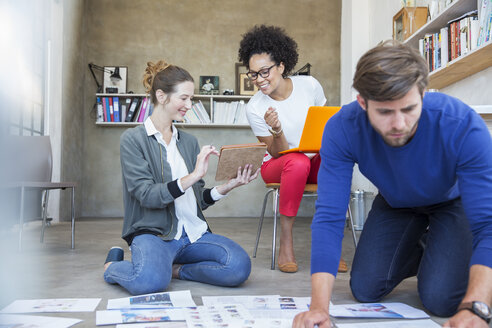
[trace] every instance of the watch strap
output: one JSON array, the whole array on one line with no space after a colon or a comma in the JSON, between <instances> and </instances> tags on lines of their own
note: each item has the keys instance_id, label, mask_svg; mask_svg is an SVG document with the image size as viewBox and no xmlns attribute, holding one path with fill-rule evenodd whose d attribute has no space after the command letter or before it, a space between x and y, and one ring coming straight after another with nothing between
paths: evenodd
<instances>
[{"instance_id":1,"label":"watch strap","mask_svg":"<svg viewBox=\"0 0 492 328\"><path fill-rule=\"evenodd\" d=\"M475 302L464 302L466 303L461 303L458 307L457 312L464 310L467 310L471 312L479 317L484 320L487 324L490 323L491 319L490 312L490 306L489 308L485 303L479 302L477 303L481 303L484 304L488 308L489 316L485 316L487 315L476 311L474 305Z\"/></svg>"}]
</instances>

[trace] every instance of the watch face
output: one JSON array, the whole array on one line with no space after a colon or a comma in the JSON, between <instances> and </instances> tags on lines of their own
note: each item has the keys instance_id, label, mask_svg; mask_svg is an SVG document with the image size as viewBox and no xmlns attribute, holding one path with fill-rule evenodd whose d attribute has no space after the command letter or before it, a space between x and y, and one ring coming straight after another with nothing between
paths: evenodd
<instances>
[{"instance_id":1,"label":"watch face","mask_svg":"<svg viewBox=\"0 0 492 328\"><path fill-rule=\"evenodd\" d=\"M491 316L490 310L487 305L481 302L473 302L473 307L475 311L482 314L487 318Z\"/></svg>"}]
</instances>

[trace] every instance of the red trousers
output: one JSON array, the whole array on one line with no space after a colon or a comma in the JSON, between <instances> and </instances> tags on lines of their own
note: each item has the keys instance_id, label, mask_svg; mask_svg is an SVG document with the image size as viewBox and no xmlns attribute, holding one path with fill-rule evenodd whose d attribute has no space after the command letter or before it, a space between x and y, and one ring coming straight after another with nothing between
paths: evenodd
<instances>
[{"instance_id":1,"label":"red trousers","mask_svg":"<svg viewBox=\"0 0 492 328\"><path fill-rule=\"evenodd\" d=\"M280 183L280 191L279 208L280 214L291 217L296 216L298 211L306 183L317 183L317 175L320 164L320 157L318 153L311 159L302 153L290 153L277 158L273 158L263 164L261 168L261 174L265 183Z\"/></svg>"}]
</instances>

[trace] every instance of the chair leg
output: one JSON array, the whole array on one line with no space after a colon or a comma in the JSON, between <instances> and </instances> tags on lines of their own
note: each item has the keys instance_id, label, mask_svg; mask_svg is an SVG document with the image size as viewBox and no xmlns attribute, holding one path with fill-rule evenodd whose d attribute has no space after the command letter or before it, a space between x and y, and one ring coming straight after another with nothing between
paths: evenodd
<instances>
[{"instance_id":1,"label":"chair leg","mask_svg":"<svg viewBox=\"0 0 492 328\"><path fill-rule=\"evenodd\" d=\"M20 212L19 231L19 251L23 250L22 249L22 236L24 220L24 197L25 189L22 185L21 187L20 202Z\"/></svg>"},{"instance_id":2,"label":"chair leg","mask_svg":"<svg viewBox=\"0 0 492 328\"><path fill-rule=\"evenodd\" d=\"M348 210L350 223L353 239L355 248L356 246L357 248L357 238L355 230L355 226L354 225L352 213L349 205Z\"/></svg>"},{"instance_id":3,"label":"chair leg","mask_svg":"<svg viewBox=\"0 0 492 328\"><path fill-rule=\"evenodd\" d=\"M263 223L267 200L270 193L274 191L274 189L270 189L265 195L259 223L258 228L255 246L253 256L253 258L256 258L257 250L258 246Z\"/></svg>"},{"instance_id":4,"label":"chair leg","mask_svg":"<svg viewBox=\"0 0 492 328\"><path fill-rule=\"evenodd\" d=\"M273 198L273 209L274 213L273 220L273 228L272 249L272 253L271 270L275 270L275 265L276 245L276 235L277 225L278 207L279 191L280 190L276 189L275 190Z\"/></svg>"},{"instance_id":5,"label":"chair leg","mask_svg":"<svg viewBox=\"0 0 492 328\"><path fill-rule=\"evenodd\" d=\"M74 213L75 197L75 187L72 187L71 200L71 248L74 249L74 237L75 219Z\"/></svg>"},{"instance_id":6,"label":"chair leg","mask_svg":"<svg viewBox=\"0 0 492 328\"><path fill-rule=\"evenodd\" d=\"M44 190L43 193L44 195L42 203L42 225L40 241L42 244L44 241L44 237L45 229L47 222L47 206L48 202L49 192L48 190Z\"/></svg>"}]
</instances>

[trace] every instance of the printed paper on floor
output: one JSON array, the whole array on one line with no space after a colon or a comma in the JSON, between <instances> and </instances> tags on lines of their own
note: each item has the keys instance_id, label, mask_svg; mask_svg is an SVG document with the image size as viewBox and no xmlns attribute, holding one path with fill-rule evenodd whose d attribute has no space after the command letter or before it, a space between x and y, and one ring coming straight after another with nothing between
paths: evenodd
<instances>
[{"instance_id":1,"label":"printed paper on floor","mask_svg":"<svg viewBox=\"0 0 492 328\"><path fill-rule=\"evenodd\" d=\"M116 328L188 328L186 322L155 322L151 323L144 323L124 324L120 324L116 325Z\"/></svg>"},{"instance_id":2,"label":"printed paper on floor","mask_svg":"<svg viewBox=\"0 0 492 328\"><path fill-rule=\"evenodd\" d=\"M355 304L350 304L334 305L330 307L330 315L334 317L364 318L391 318L414 319L430 318L424 311L423 311L402 303L357 303Z\"/></svg>"},{"instance_id":3,"label":"printed paper on floor","mask_svg":"<svg viewBox=\"0 0 492 328\"><path fill-rule=\"evenodd\" d=\"M200 306L193 308L189 308L183 309L184 314L188 327L238 327L246 320L252 320L253 318L248 310L241 304L213 304L215 305L204 306Z\"/></svg>"},{"instance_id":4,"label":"printed paper on floor","mask_svg":"<svg viewBox=\"0 0 492 328\"><path fill-rule=\"evenodd\" d=\"M375 322L353 323L349 323L345 324L337 323L337 328L438 328L442 326L429 319L425 319L421 320L419 319L417 320L407 320L409 321L403 320L395 321Z\"/></svg>"},{"instance_id":5,"label":"printed paper on floor","mask_svg":"<svg viewBox=\"0 0 492 328\"><path fill-rule=\"evenodd\" d=\"M154 322L171 321L183 321L185 320L182 309L122 309L118 310L114 310L96 311L96 325L104 325L128 323Z\"/></svg>"},{"instance_id":6,"label":"printed paper on floor","mask_svg":"<svg viewBox=\"0 0 492 328\"><path fill-rule=\"evenodd\" d=\"M62 318L54 317L34 316L26 315L8 314L0 314L0 327L18 327L41 328L67 328L72 326L82 321L83 320L72 318Z\"/></svg>"},{"instance_id":7,"label":"printed paper on floor","mask_svg":"<svg viewBox=\"0 0 492 328\"><path fill-rule=\"evenodd\" d=\"M13 302L0 311L2 313L32 313L55 312L93 312L101 300L101 298L88 298L84 299L46 299L24 300L17 300Z\"/></svg>"},{"instance_id":8,"label":"printed paper on floor","mask_svg":"<svg viewBox=\"0 0 492 328\"><path fill-rule=\"evenodd\" d=\"M187 291L181 291L157 293L141 295L131 297L108 300L107 310L114 309L137 308L166 308L189 307L195 307L196 305L192 298L190 291L186 290Z\"/></svg>"}]
</instances>

